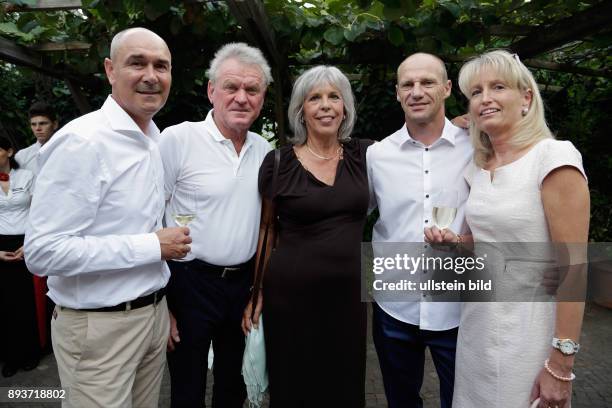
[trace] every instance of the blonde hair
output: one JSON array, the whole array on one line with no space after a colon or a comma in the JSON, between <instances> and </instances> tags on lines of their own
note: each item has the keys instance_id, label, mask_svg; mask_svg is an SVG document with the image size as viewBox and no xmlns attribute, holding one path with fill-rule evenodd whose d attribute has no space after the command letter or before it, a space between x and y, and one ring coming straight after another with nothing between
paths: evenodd
<instances>
[{"instance_id":1,"label":"blonde hair","mask_svg":"<svg viewBox=\"0 0 612 408\"><path fill-rule=\"evenodd\" d=\"M464 64L459 73L458 85L463 94L469 99L471 98L470 89L476 78L489 68L498 75L511 88L524 92L531 91L532 97L531 103L527 112L516 126L516 133L512 136L511 145L517 148L524 148L546 138L553 138L552 134L546 123L544 112L544 104L536 82L533 76L526 66L519 60L518 55L510 53L504 50L494 50L476 57ZM479 129L472 118L469 131L475 151L474 159L478 166L483 167L493 154L493 149L488 135Z\"/></svg>"}]
</instances>

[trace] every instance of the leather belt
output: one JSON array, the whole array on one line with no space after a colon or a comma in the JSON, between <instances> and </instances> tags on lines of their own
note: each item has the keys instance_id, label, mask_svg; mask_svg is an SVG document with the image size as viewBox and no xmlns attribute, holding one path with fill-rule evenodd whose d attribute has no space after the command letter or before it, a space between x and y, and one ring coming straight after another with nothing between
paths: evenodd
<instances>
[{"instance_id":1,"label":"leather belt","mask_svg":"<svg viewBox=\"0 0 612 408\"><path fill-rule=\"evenodd\" d=\"M243 276L245 272L247 272L254 267L254 257L248 261L244 263L236 265L228 266L221 266L208 263L199 259L195 259L186 263L193 268L197 270L223 278L227 278Z\"/></svg>"},{"instance_id":2,"label":"leather belt","mask_svg":"<svg viewBox=\"0 0 612 408\"><path fill-rule=\"evenodd\" d=\"M138 298L131 301L124 302L114 306L105 307L88 309L74 309L76 310L90 312L108 312L129 311L135 309L141 308L152 304L155 305L159 303L163 298L166 293L166 288L164 287L155 292Z\"/></svg>"}]
</instances>

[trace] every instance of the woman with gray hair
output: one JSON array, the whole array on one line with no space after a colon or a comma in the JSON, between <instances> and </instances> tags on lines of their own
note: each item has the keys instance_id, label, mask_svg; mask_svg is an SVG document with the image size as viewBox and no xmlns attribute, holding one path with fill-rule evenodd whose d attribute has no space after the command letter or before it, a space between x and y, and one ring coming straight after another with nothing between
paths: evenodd
<instances>
[{"instance_id":1,"label":"woman with gray hair","mask_svg":"<svg viewBox=\"0 0 612 408\"><path fill-rule=\"evenodd\" d=\"M512 407L565 408L570 406L574 358L578 350L584 303L576 301L566 302L539 296L530 300L524 296L541 287L539 257L556 263L568 272L557 290L557 294L581 292L584 283L582 279L589 225L589 192L580 154L570 142L555 140L545 122L543 103L533 76L516 55L498 49L484 54L466 63L459 73L459 87L469 100L470 132L475 149L475 165L465 174L471 189L466 206L466 219L471 230L472 236L459 236L448 230L426 229L426 238L431 242L478 243L506 243L497 247L505 257L503 276L504 284L511 283L513 299L502 298L495 302L463 303L457 344L455 389L452 407ZM555 258L550 245L536 244L554 242L556 250L570 243L564 250L567 256L562 259ZM529 243L518 253L512 253L518 246L507 243Z\"/></svg>"},{"instance_id":2,"label":"woman with gray hair","mask_svg":"<svg viewBox=\"0 0 612 408\"><path fill-rule=\"evenodd\" d=\"M369 200L365 153L370 141L349 138L355 121L354 99L348 78L336 67L318 66L305 71L295 82L289 108L289 120L295 136L290 146L282 147L275 186L273 180L275 152L268 153L260 169L259 189L265 199L274 199L277 219L278 240L263 280L262 296L253 321L257 321L262 300L265 317L265 337L270 387L270 399L272 407L362 407L364 403L366 340L366 304L360 301L360 246ZM250 329L250 308L246 309L243 324L245 330Z\"/></svg>"}]
</instances>

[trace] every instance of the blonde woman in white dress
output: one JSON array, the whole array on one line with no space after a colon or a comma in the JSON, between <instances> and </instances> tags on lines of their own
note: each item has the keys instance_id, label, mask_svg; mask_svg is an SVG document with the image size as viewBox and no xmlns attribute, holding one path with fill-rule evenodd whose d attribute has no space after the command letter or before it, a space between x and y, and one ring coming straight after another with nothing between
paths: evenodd
<instances>
[{"instance_id":1,"label":"blonde woman in white dress","mask_svg":"<svg viewBox=\"0 0 612 408\"><path fill-rule=\"evenodd\" d=\"M472 189L466 205L466 216L472 235L459 236L449 230L425 229L426 239L432 242L458 242L465 245L484 243L571 243L568 257L563 263L570 271L558 290L577 290L583 283L585 256L584 246L575 243L587 243L589 223L589 192L580 154L569 141L556 141L545 123L543 103L533 76L516 55L496 49L467 62L460 71L459 86L469 100L470 132L475 149L474 166L466 172L466 178ZM584 308L584 302L525 302L475 302L463 304L458 339L453 407L512 407L565 408L570 406L574 359L578 348ZM527 275L525 264L515 268L516 277ZM505 269L512 272L511 265L506 257Z\"/></svg>"}]
</instances>

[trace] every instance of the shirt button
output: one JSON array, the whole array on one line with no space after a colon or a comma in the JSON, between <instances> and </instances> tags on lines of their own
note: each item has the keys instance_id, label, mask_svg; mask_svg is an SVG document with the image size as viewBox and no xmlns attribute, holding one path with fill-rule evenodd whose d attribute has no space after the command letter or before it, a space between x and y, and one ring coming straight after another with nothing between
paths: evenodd
<instances>
[{"instance_id":1,"label":"shirt button","mask_svg":"<svg viewBox=\"0 0 612 408\"><path fill-rule=\"evenodd\" d=\"M425 220L425 223L428 223L428 220Z\"/></svg>"},{"instance_id":2,"label":"shirt button","mask_svg":"<svg viewBox=\"0 0 612 408\"><path fill-rule=\"evenodd\" d=\"M427 170L425 170L425 174L428 174L430 172Z\"/></svg>"},{"instance_id":3,"label":"shirt button","mask_svg":"<svg viewBox=\"0 0 612 408\"><path fill-rule=\"evenodd\" d=\"M429 151L429 148L425 148L425 151Z\"/></svg>"},{"instance_id":4,"label":"shirt button","mask_svg":"<svg viewBox=\"0 0 612 408\"><path fill-rule=\"evenodd\" d=\"M428 198L429 198L429 194L426 194L425 197Z\"/></svg>"}]
</instances>

